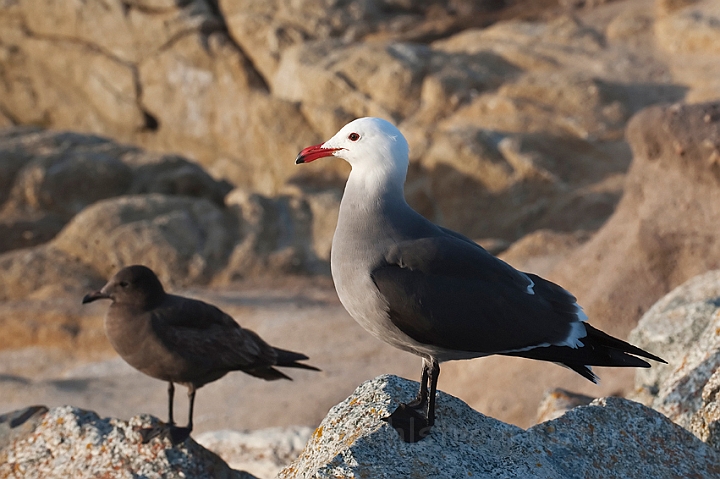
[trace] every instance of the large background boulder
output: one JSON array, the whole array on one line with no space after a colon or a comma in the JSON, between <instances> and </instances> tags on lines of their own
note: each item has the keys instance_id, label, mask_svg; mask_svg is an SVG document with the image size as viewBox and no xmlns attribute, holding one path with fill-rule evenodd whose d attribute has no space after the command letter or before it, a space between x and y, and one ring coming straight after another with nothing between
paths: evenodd
<instances>
[{"instance_id":1,"label":"large background boulder","mask_svg":"<svg viewBox=\"0 0 720 479\"><path fill-rule=\"evenodd\" d=\"M642 0L626 0L627 9L607 7L602 14L572 10L572 1L563 9L546 2L514 1L353 2L223 1L161 2L150 7L113 1L108 9L96 4L80 11L72 2L60 6L41 0L25 0L4 4L0 46L6 59L0 84L0 109L18 124L32 123L104 134L155 150L192 157L214 175L253 192L274 196L292 182L309 183L308 177L321 174L336 187L348 171L340 161L295 170L290 164L298 149L328 137L347 121L357 116L378 115L396 121L410 140L414 168L408 188L410 202L428 216L472 236L515 240L538 228L561 226L594 229L608 217L619 196L618 186L602 183L609 174L623 173L630 159L628 150L618 146L627 119L640 108L657 102L681 100L689 89L670 74L669 60L635 39L652 37L655 17L646 12L644 24L625 35L605 33L611 23ZM567 205L576 202L582 205L573 217ZM476 225L482 211L498 211ZM540 134L540 141L526 140L525 134ZM458 141L471 144L459 155ZM541 143L564 146L551 151ZM708 77L697 67L695 77ZM499 176L483 176L489 169ZM552 21L537 21L544 15Z\"/></svg>"},{"instance_id":2,"label":"large background boulder","mask_svg":"<svg viewBox=\"0 0 720 479\"><path fill-rule=\"evenodd\" d=\"M71 2L60 5L42 0L30 0L1 6L3 13L0 25L1 49L6 60L2 73L2 108L18 123L32 123L104 134L167 152L182 152L207 165L215 164L220 173L238 183L244 179L264 193L276 191L287 176L284 169L267 168L277 163L276 158L294 156L299 145L316 139L294 105L268 95L265 83L242 52L228 36L223 19L214 2L199 0L179 3L169 1L151 7L112 1L108 9L102 2L94 2L86 9L82 3ZM225 170L229 159L246 167ZM257 157L265 160L266 168L253 168Z\"/></svg>"},{"instance_id":3,"label":"large background boulder","mask_svg":"<svg viewBox=\"0 0 720 479\"><path fill-rule=\"evenodd\" d=\"M0 252L44 243L54 237L67 222L86 207L101 200L127 194L158 193L205 198L219 205L224 205L224 197L232 187L226 182L215 180L197 164L182 157L150 153L131 146L119 144L106 138L69 132L59 132L20 128L8 131L0 140L0 209L0 228L6 232L0 241Z\"/></svg>"},{"instance_id":4,"label":"large background boulder","mask_svg":"<svg viewBox=\"0 0 720 479\"><path fill-rule=\"evenodd\" d=\"M635 116L628 126L627 137L633 152L633 161L625 181L624 194L613 215L589 241L566 258L550 276L582 299L581 303L591 317L612 333L626 335L634 325L637 318L665 293L695 275L720 267L720 244L717 240L717 219L720 215L720 103L677 105L649 108Z\"/></svg>"},{"instance_id":5,"label":"large background boulder","mask_svg":"<svg viewBox=\"0 0 720 479\"><path fill-rule=\"evenodd\" d=\"M151 194L125 197L98 202L73 219L54 241L52 245L80 261L90 265L103 277L109 277L121 267L135 263L145 264L155 271L163 283L172 284L185 281L200 282L207 281L213 272L224 266L231 247L235 241L232 216L207 200Z\"/></svg>"}]
</instances>

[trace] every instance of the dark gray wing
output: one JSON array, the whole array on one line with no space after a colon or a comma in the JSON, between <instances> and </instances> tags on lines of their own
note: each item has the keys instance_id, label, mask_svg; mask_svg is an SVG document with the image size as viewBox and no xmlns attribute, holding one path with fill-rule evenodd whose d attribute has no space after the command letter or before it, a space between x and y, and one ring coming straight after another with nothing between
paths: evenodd
<instances>
[{"instance_id":1,"label":"dark gray wing","mask_svg":"<svg viewBox=\"0 0 720 479\"><path fill-rule=\"evenodd\" d=\"M249 370L268 367L276 364L277 356L274 348L269 345L254 332L243 328L231 317L218 308L202 301L169 295L165 302L151 312L152 326L158 337L167 345L170 350L175 351L194 365L202 365L208 370Z\"/></svg>"},{"instance_id":2,"label":"dark gray wing","mask_svg":"<svg viewBox=\"0 0 720 479\"><path fill-rule=\"evenodd\" d=\"M570 323L579 321L576 299L564 289L535 275L519 272L506 263L496 258L465 237L448 233L442 236L400 242L388 252L383 263L372 270L371 275L378 289L387 302L391 321L400 329L418 342L450 349L483 353L494 353L546 344L562 343L571 331Z\"/></svg>"}]
</instances>

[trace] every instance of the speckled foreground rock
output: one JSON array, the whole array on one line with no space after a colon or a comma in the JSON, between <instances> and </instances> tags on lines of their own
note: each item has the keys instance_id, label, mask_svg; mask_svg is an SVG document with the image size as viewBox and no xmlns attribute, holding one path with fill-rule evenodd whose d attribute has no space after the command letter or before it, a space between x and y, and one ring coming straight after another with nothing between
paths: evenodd
<instances>
[{"instance_id":1,"label":"speckled foreground rock","mask_svg":"<svg viewBox=\"0 0 720 479\"><path fill-rule=\"evenodd\" d=\"M255 479L252 475L231 469L221 458L189 439L174 448L167 439L155 439L144 445L135 429L157 425L157 419L146 415L134 417L129 421L114 419L101 419L95 413L67 406L47 410L43 408L30 408L0 417L0 478L46 479L65 478L81 479L88 478L114 478L173 479L177 478L218 479Z\"/></svg>"},{"instance_id":2,"label":"speckled foreground rock","mask_svg":"<svg viewBox=\"0 0 720 479\"><path fill-rule=\"evenodd\" d=\"M366 477L375 479L406 477L439 478L586 478L713 478L720 477L720 454L657 412L642 405L622 398L599 398L587 406L575 408L559 418L524 430L480 414L458 399L440 392L437 404L438 420L431 436L416 444L404 443L382 419L402 401L412 400L417 390L417 383L391 376L382 376L361 385L352 396L332 409L319 427L298 459L280 473L279 478L335 478Z\"/></svg>"},{"instance_id":3,"label":"speckled foreground rock","mask_svg":"<svg viewBox=\"0 0 720 479\"><path fill-rule=\"evenodd\" d=\"M716 270L695 277L672 291L655 304L643 317L630 337L630 341L642 348L661 355L669 364L637 371L635 399L657 410L720 450L720 396L720 375L717 371L720 367L720 270Z\"/></svg>"},{"instance_id":4,"label":"speckled foreground rock","mask_svg":"<svg viewBox=\"0 0 720 479\"><path fill-rule=\"evenodd\" d=\"M716 370L710 378L703 389L702 394L702 406L692 417L690 423L690 430L702 440L706 442L715 449L720 450L720 370Z\"/></svg>"}]
</instances>

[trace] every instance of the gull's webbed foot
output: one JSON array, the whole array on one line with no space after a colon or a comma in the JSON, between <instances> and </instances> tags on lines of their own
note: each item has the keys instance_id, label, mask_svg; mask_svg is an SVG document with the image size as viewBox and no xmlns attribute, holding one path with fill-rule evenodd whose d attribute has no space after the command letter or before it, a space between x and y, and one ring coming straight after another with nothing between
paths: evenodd
<instances>
[{"instance_id":1,"label":"gull's webbed foot","mask_svg":"<svg viewBox=\"0 0 720 479\"><path fill-rule=\"evenodd\" d=\"M431 426L428 421L427 417L423 414L424 406L423 401L416 400L408 404L400 404L395 411L383 420L393 427L403 441L410 443L418 442L426 437L430 435Z\"/></svg>"},{"instance_id":2,"label":"gull's webbed foot","mask_svg":"<svg viewBox=\"0 0 720 479\"><path fill-rule=\"evenodd\" d=\"M142 439L141 443L146 444L156 438L169 438L173 446L180 444L188 438L192 430L186 427L178 427L174 425L163 424L152 427L141 429L138 431Z\"/></svg>"},{"instance_id":3,"label":"gull's webbed foot","mask_svg":"<svg viewBox=\"0 0 720 479\"><path fill-rule=\"evenodd\" d=\"M147 428L142 428L137 430L141 437L141 443L146 444L155 438L164 436L169 426L166 424L158 424L154 426Z\"/></svg>"},{"instance_id":4,"label":"gull's webbed foot","mask_svg":"<svg viewBox=\"0 0 720 479\"><path fill-rule=\"evenodd\" d=\"M171 426L169 429L169 437L173 445L179 444L185 441L190 435L192 429L188 427L183 427Z\"/></svg>"}]
</instances>

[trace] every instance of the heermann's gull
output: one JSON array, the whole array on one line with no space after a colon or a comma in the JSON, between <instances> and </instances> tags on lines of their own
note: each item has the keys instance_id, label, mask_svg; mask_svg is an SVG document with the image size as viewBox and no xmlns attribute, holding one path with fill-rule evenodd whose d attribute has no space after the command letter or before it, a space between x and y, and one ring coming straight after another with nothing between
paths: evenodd
<instances>
[{"instance_id":1,"label":"heermann's gull","mask_svg":"<svg viewBox=\"0 0 720 479\"><path fill-rule=\"evenodd\" d=\"M306 355L272 347L251 330L244 329L227 314L216 307L201 301L166 293L154 272L145 266L135 265L124 268L114 275L102 289L86 295L81 302L87 303L100 299L111 299L112 303L107 311L104 322L106 334L114 348L127 363L149 376L168 382L169 433L173 443L184 440L193 429L193 409L196 389L225 375L231 371L240 371L266 380L291 379L274 366L306 369L318 371L316 367L296 362L308 359ZM175 427L173 416L174 382L187 387L189 400L188 425L184 428ZM160 431L145 431L145 442L157 435Z\"/></svg>"},{"instance_id":2,"label":"heermann's gull","mask_svg":"<svg viewBox=\"0 0 720 479\"><path fill-rule=\"evenodd\" d=\"M410 404L403 404L387 419L406 441L415 442L428 434L435 418L435 395L440 362L499 354L555 362L568 367L593 382L598 381L590 366L616 366L649 367L648 363L634 355L665 362L657 357L592 327L575 297L563 288L534 274L520 272L487 252L465 236L432 223L413 210L405 201L403 191L408 165L408 144L399 130L387 121L375 118L361 118L351 122L325 143L304 148L295 160L297 164L310 162L322 157L335 156L346 160L352 167L341 203L331 254L332 275L339 298L351 316L370 333L396 347L421 356L423 360L419 397Z\"/></svg>"}]
</instances>

